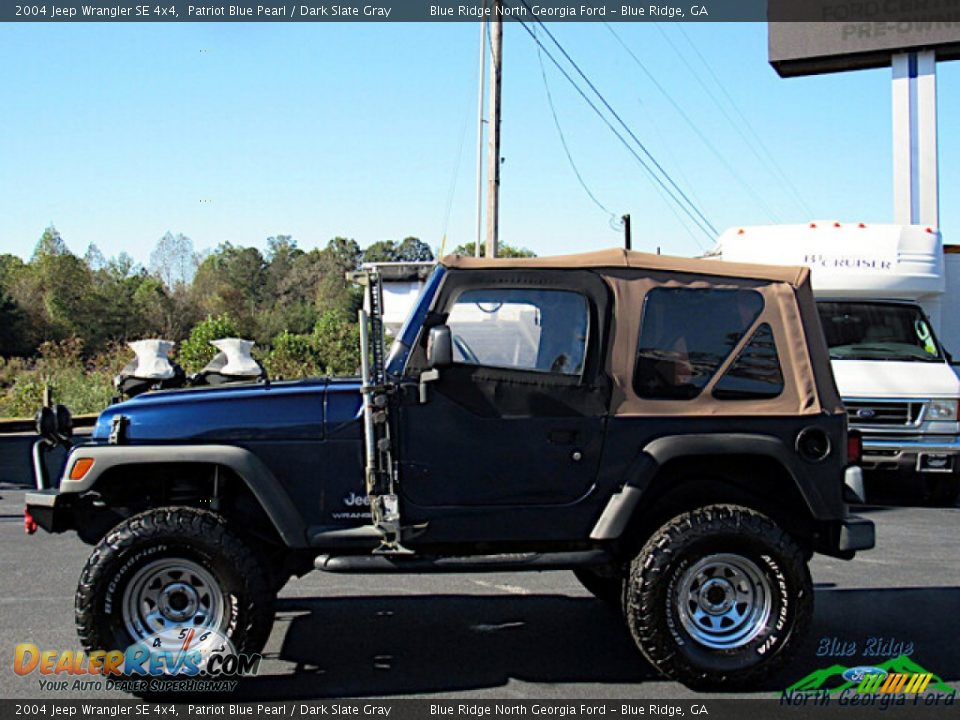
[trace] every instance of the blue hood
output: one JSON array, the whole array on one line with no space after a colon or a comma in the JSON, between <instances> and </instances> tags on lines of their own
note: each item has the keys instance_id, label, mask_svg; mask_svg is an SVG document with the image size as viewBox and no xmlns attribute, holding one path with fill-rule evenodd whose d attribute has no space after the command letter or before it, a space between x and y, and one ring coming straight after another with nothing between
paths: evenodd
<instances>
[{"instance_id":1,"label":"blue hood","mask_svg":"<svg viewBox=\"0 0 960 720\"><path fill-rule=\"evenodd\" d=\"M114 416L121 415L127 418L124 436L129 443L289 440L319 440L355 425L361 414L360 380L356 379L330 379L322 378L291 382L260 383L150 392L110 407L101 414L93 431L93 438L102 441L109 437Z\"/></svg>"}]
</instances>

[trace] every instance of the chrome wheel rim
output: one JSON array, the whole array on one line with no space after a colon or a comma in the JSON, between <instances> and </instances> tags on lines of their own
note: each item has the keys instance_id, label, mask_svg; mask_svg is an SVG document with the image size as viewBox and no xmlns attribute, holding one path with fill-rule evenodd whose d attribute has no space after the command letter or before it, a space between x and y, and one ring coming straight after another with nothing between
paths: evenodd
<instances>
[{"instance_id":1,"label":"chrome wheel rim","mask_svg":"<svg viewBox=\"0 0 960 720\"><path fill-rule=\"evenodd\" d=\"M222 590L210 572L199 564L183 558L154 560L137 571L125 589L122 602L122 617L125 628L134 642L144 640L177 628L220 629L224 618L225 602Z\"/></svg>"},{"instance_id":2,"label":"chrome wheel rim","mask_svg":"<svg viewBox=\"0 0 960 720\"><path fill-rule=\"evenodd\" d=\"M772 606L772 591L768 578L752 560L736 554L715 554L703 558L683 571L678 584L677 601L680 621L687 634L696 642L711 649L726 650L742 647L750 642L760 634L770 618Z\"/></svg>"}]
</instances>

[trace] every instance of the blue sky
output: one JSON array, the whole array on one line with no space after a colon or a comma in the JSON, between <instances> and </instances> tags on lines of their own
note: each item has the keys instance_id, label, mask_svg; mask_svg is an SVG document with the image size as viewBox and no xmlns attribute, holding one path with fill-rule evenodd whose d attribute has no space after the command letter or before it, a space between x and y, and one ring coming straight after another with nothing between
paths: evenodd
<instances>
[{"instance_id":1,"label":"blue sky","mask_svg":"<svg viewBox=\"0 0 960 720\"><path fill-rule=\"evenodd\" d=\"M28 257L44 227L53 222L76 253L95 242L108 257L125 250L142 263L163 232L185 233L202 250L224 241L262 247L270 234L291 234L307 250L338 234L355 238L363 247L377 240L416 235L437 249L444 230L448 195L455 180L447 249L474 237L475 120L478 25L464 24L185 24L9 24L0 26L0 251ZM766 62L766 25L617 23L614 28L696 126L694 131L602 24L552 23L549 28L648 147L719 230L734 225L830 219L892 222L889 69L782 80ZM545 254L595 249L621 243L621 236L582 190L565 157L548 105L535 46L519 25L507 24L505 33L501 239ZM636 248L690 256L712 243L679 220L629 155L545 59L550 90L571 152L592 193L616 214L632 213ZM947 131L960 119L960 62L939 65L941 221L945 239L960 242L960 137ZM705 85L749 139L755 130L776 161L778 171L764 165L712 100ZM746 130L710 71L752 126ZM779 177L788 176L802 203Z\"/></svg>"}]
</instances>

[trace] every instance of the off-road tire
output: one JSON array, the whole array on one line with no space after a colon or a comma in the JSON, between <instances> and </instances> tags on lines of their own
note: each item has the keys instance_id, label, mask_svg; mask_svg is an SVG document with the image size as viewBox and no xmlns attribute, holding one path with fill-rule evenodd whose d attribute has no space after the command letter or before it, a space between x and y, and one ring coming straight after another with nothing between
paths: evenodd
<instances>
[{"instance_id":1,"label":"off-road tire","mask_svg":"<svg viewBox=\"0 0 960 720\"><path fill-rule=\"evenodd\" d=\"M624 581L622 577L608 577L599 574L591 568L577 568L572 571L583 587L598 599L619 612L622 611L624 599Z\"/></svg>"},{"instance_id":2,"label":"off-road tire","mask_svg":"<svg viewBox=\"0 0 960 720\"><path fill-rule=\"evenodd\" d=\"M273 620L273 591L256 553L239 537L228 529L223 517L209 511L188 507L164 507L135 515L108 532L93 550L81 573L75 599L75 620L81 644L86 651L125 649L140 638L133 638L125 627L122 609L124 591L139 569L156 560L167 558L184 559L203 568L219 586L225 603L225 625L219 629L231 642L238 653L258 653L268 638Z\"/></svg>"},{"instance_id":3,"label":"off-road tire","mask_svg":"<svg viewBox=\"0 0 960 720\"><path fill-rule=\"evenodd\" d=\"M744 506L718 504L702 507L675 517L653 534L633 562L627 586L625 612L631 634L645 658L664 675L696 689L756 688L788 661L808 629L813 610L813 586L801 547L768 517ZM684 610L680 603L684 588L697 587L686 583L700 563L710 563L723 556L758 571L757 580L769 590L763 597L769 597L768 613L755 621L756 636L745 634L739 647L710 647L690 633L699 631L691 619L690 593ZM707 583L699 585L702 597Z\"/></svg>"}]
</instances>

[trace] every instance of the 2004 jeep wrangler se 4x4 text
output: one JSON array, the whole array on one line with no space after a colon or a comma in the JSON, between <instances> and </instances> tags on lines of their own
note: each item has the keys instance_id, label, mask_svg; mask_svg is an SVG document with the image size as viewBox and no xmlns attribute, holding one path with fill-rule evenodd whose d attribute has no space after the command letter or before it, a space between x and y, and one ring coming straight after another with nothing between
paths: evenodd
<instances>
[{"instance_id":1,"label":"2004 jeep wrangler se 4x4 text","mask_svg":"<svg viewBox=\"0 0 960 720\"><path fill-rule=\"evenodd\" d=\"M145 393L102 412L90 440L71 448L57 488L42 488L27 495L27 512L47 532L73 531L96 548L80 574L75 623L87 651L123 648L178 629L215 630L241 652L258 652L271 632L274 596L289 578L312 569L338 573L409 573L572 570L589 590L622 610L637 648L661 673L694 687L748 687L778 669L802 640L814 608L808 562L814 551L846 559L874 544L874 525L846 512L861 483L855 434L848 435L806 269L730 264L611 250L556 258L486 260L453 256L440 262L388 353L382 344L382 280L376 271L364 275L369 313L361 312L362 378L243 384Z\"/></svg>"}]
</instances>

